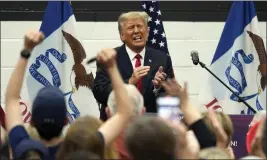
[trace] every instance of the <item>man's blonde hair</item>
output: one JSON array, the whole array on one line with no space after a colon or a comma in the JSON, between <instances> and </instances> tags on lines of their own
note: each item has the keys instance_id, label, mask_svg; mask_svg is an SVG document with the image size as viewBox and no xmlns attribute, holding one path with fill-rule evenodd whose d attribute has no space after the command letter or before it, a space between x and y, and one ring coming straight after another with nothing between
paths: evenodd
<instances>
[{"instance_id":1,"label":"man's blonde hair","mask_svg":"<svg viewBox=\"0 0 267 160\"><path fill-rule=\"evenodd\" d=\"M119 33L121 33L122 25L122 23L128 20L132 19L136 19L141 18L144 22L145 25L148 26L148 17L149 17L147 13L146 12L134 11L130 11L132 12L122 13L120 16L118 20L118 27Z\"/></svg>"}]
</instances>

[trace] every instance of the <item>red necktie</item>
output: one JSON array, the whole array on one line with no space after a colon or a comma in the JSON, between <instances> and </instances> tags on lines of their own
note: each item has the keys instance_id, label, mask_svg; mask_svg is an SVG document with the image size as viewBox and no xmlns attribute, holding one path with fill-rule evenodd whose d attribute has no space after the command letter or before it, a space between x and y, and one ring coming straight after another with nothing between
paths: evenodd
<instances>
[{"instance_id":1,"label":"red necktie","mask_svg":"<svg viewBox=\"0 0 267 160\"><path fill-rule=\"evenodd\" d=\"M135 58L136 58L135 68L136 68L141 66L141 58L142 58L140 54L136 54ZM140 93L142 92L142 79L141 77L137 83L137 87Z\"/></svg>"}]
</instances>

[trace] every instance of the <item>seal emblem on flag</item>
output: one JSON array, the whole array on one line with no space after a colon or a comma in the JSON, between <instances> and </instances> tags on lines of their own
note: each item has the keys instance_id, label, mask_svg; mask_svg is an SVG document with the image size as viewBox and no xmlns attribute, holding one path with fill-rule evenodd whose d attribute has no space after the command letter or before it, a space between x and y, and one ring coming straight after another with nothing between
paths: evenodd
<instances>
[{"instance_id":1,"label":"seal emblem on flag","mask_svg":"<svg viewBox=\"0 0 267 160\"><path fill-rule=\"evenodd\" d=\"M91 91L94 79L92 69L91 67L84 64L87 55L81 41L76 37L75 26L76 20L69 2L67 1L49 1L43 19L40 29L45 35L45 39L42 44L37 47L33 50L33 56L30 60L30 64L28 69L27 82L27 90L29 97L29 101L32 102L40 89L48 86L52 86L60 88L64 94L66 102L68 119L70 124L77 118L82 115L95 115L100 114L97 107L98 105Z\"/></svg>"},{"instance_id":2,"label":"seal emblem on flag","mask_svg":"<svg viewBox=\"0 0 267 160\"><path fill-rule=\"evenodd\" d=\"M260 72L261 76L260 82L261 84L261 89L264 91L265 88L267 83L266 80L267 82L266 67L267 55L265 50L264 45L263 39L259 36L249 31L247 31L247 32L252 40L257 52L259 59L260 65L259 63L258 70Z\"/></svg>"},{"instance_id":3,"label":"seal emblem on flag","mask_svg":"<svg viewBox=\"0 0 267 160\"><path fill-rule=\"evenodd\" d=\"M74 37L70 34L62 30L63 35L70 47L72 51L74 58L74 64L72 69L74 72L76 76L75 79L75 86L78 91L80 85L81 86L85 86L90 89L91 89L93 84L94 78L92 72L89 74L86 73L86 71L85 67L81 64L82 62L86 57L86 53L81 43Z\"/></svg>"}]
</instances>

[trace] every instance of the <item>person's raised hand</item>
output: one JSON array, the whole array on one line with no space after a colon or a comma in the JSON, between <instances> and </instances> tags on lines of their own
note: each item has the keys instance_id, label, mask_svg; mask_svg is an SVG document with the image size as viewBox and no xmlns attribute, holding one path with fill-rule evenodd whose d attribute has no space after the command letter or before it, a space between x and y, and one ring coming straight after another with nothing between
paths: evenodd
<instances>
[{"instance_id":1,"label":"person's raised hand","mask_svg":"<svg viewBox=\"0 0 267 160\"><path fill-rule=\"evenodd\" d=\"M111 48L104 48L106 49L102 49L99 53L98 51L97 60L98 62L107 69L108 69L112 68L116 66L116 54L117 54L115 50Z\"/></svg>"},{"instance_id":2,"label":"person's raised hand","mask_svg":"<svg viewBox=\"0 0 267 160\"><path fill-rule=\"evenodd\" d=\"M24 37L24 49L30 52L32 51L35 46L39 44L43 41L45 36L44 35L42 32L38 31L30 31L26 33Z\"/></svg>"}]
</instances>

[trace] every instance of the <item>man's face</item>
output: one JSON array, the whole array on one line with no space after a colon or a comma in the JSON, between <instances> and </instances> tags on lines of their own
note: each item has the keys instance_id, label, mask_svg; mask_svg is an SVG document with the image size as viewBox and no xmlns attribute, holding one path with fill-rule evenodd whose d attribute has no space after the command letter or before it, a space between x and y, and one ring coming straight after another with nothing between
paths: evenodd
<instances>
[{"instance_id":1,"label":"man's face","mask_svg":"<svg viewBox=\"0 0 267 160\"><path fill-rule=\"evenodd\" d=\"M147 25L145 25L143 20L140 18L136 18L138 19L130 19L122 23L121 34L120 34L122 42L123 40L127 46L134 51L138 51L140 52L146 44L146 42L148 38L148 33L149 33Z\"/></svg>"}]
</instances>

